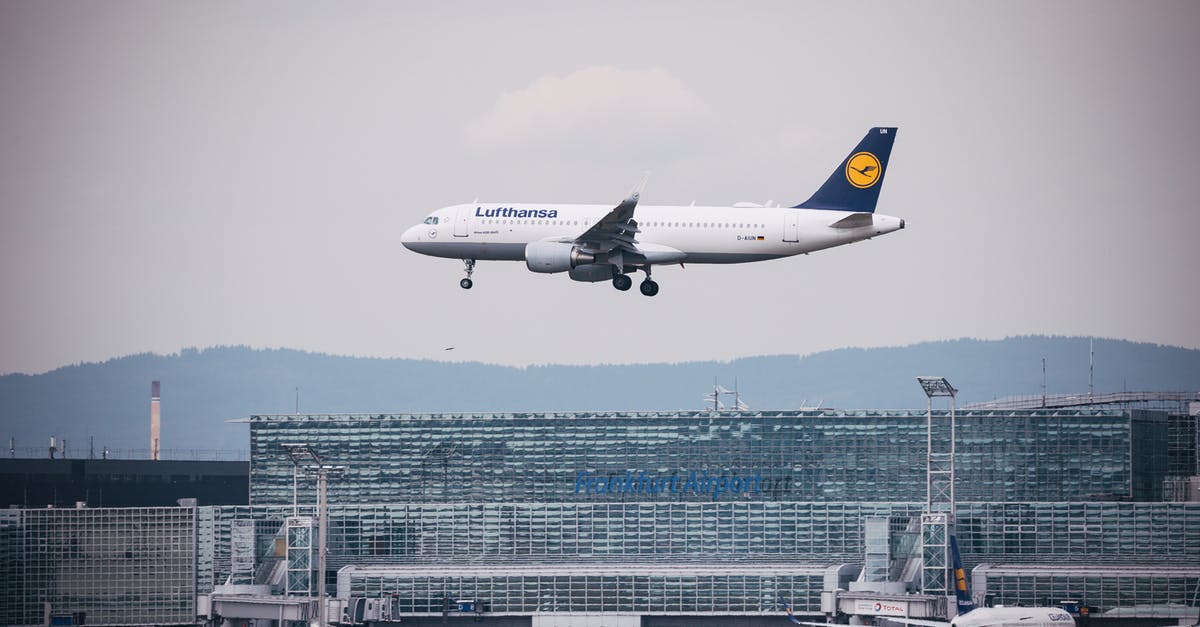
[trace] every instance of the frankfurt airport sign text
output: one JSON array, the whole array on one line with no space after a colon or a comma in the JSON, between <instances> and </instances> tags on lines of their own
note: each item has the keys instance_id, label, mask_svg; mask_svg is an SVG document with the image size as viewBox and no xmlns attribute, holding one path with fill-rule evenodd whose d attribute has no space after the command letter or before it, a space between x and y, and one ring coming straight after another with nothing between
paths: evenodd
<instances>
[{"instance_id":1,"label":"frankfurt airport sign text","mask_svg":"<svg viewBox=\"0 0 1200 627\"><path fill-rule=\"evenodd\" d=\"M653 476L644 471L638 472L628 471L621 475L597 475L584 471L579 471L575 481L575 494L582 494L703 495L718 501L722 495L739 496L762 493L764 480L761 472L752 476L742 475L711 475L706 471L682 471L666 476Z\"/></svg>"}]
</instances>

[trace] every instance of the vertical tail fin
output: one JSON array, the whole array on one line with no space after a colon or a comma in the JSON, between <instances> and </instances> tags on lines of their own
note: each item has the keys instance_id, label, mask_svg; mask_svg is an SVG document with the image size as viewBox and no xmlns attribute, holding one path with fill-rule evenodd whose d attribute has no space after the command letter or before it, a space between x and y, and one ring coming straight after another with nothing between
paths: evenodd
<instances>
[{"instance_id":1,"label":"vertical tail fin","mask_svg":"<svg viewBox=\"0 0 1200 627\"><path fill-rule=\"evenodd\" d=\"M787 618L793 623L799 625L804 624L794 616L790 601L781 596L778 601L785 611Z\"/></svg>"},{"instance_id":2,"label":"vertical tail fin","mask_svg":"<svg viewBox=\"0 0 1200 627\"><path fill-rule=\"evenodd\" d=\"M955 591L957 601L958 613L960 615L968 613L976 608L971 596L971 592L966 579L964 568L959 551L956 536L951 535L949 539L952 557Z\"/></svg>"},{"instance_id":3,"label":"vertical tail fin","mask_svg":"<svg viewBox=\"0 0 1200 627\"><path fill-rule=\"evenodd\" d=\"M875 127L870 130L812 197L793 208L832 210L873 213L879 196L897 129L893 127Z\"/></svg>"}]
</instances>

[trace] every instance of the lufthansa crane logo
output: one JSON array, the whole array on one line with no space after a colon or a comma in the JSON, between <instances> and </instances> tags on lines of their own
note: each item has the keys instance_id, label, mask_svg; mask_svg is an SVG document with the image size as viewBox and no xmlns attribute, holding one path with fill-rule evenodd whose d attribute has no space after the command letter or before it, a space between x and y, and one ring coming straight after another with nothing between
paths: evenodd
<instances>
[{"instance_id":1,"label":"lufthansa crane logo","mask_svg":"<svg viewBox=\"0 0 1200 627\"><path fill-rule=\"evenodd\" d=\"M861 189L866 189L875 185L878 181L882 172L878 158L872 153L863 151L854 154L847 160L845 174L848 181L852 186Z\"/></svg>"}]
</instances>

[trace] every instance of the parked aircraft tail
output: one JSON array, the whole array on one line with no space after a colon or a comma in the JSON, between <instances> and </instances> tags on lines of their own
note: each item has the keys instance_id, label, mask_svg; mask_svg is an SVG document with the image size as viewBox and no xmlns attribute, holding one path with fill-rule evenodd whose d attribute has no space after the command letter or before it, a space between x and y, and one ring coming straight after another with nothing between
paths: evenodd
<instances>
[{"instance_id":1,"label":"parked aircraft tail","mask_svg":"<svg viewBox=\"0 0 1200 627\"><path fill-rule=\"evenodd\" d=\"M887 167L890 154L897 131L897 127L875 127L870 130L812 197L793 208L833 210L868 213L874 212Z\"/></svg>"},{"instance_id":2,"label":"parked aircraft tail","mask_svg":"<svg viewBox=\"0 0 1200 627\"><path fill-rule=\"evenodd\" d=\"M958 613L960 615L968 613L976 608L972 598L970 589L965 576L965 572L959 551L956 536L951 535L949 539L952 558L955 592L957 601Z\"/></svg>"},{"instance_id":3,"label":"parked aircraft tail","mask_svg":"<svg viewBox=\"0 0 1200 627\"><path fill-rule=\"evenodd\" d=\"M794 616L790 601L781 596L777 601L784 610L788 620L797 625L805 625L805 623L799 620Z\"/></svg>"}]
</instances>

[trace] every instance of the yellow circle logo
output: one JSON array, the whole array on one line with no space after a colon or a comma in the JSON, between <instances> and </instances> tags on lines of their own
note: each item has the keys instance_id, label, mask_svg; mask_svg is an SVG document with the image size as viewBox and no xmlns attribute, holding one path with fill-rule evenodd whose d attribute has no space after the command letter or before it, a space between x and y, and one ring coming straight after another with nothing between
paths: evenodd
<instances>
[{"instance_id":1,"label":"yellow circle logo","mask_svg":"<svg viewBox=\"0 0 1200 627\"><path fill-rule=\"evenodd\" d=\"M873 153L863 151L855 154L848 159L845 174L849 183L857 188L864 189L869 188L876 184L882 173L879 160Z\"/></svg>"}]
</instances>

